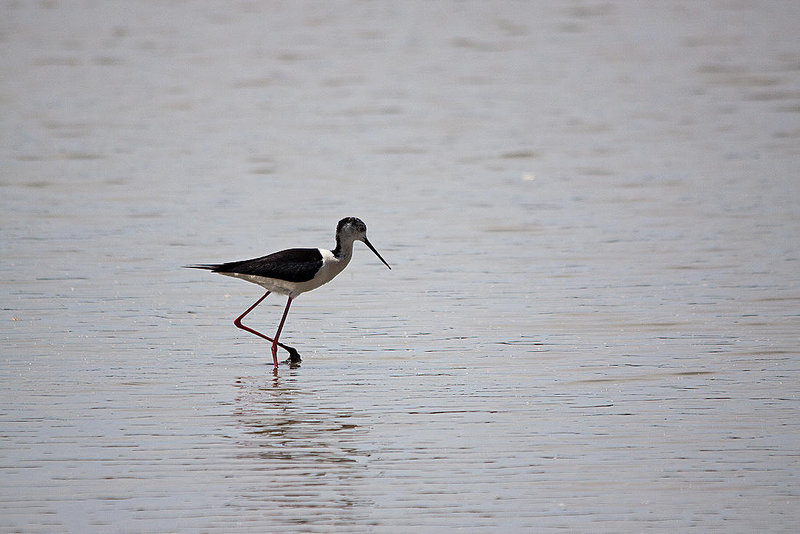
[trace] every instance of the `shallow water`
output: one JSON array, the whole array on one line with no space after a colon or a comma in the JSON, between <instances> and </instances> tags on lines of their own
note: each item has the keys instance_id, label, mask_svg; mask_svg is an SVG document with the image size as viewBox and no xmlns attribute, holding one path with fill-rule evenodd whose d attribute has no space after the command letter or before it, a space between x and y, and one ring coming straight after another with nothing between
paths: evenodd
<instances>
[{"instance_id":1,"label":"shallow water","mask_svg":"<svg viewBox=\"0 0 800 534\"><path fill-rule=\"evenodd\" d=\"M800 400L800 194L800 43L796 38L800 3L742 1L650 4L537 2L337 3L106 2L95 4L6 2L0 25L0 151L0 290L3 302L0 530L7 531L356 531L510 530L631 531L656 530L792 531L800 518ZM359 243L352 264L334 282L295 301L282 339L302 352L303 365L272 372L268 346L230 324L261 293L258 287L178 266L246 258L292 246L332 246L335 221L348 214L362 217L391 272ZM284 299L269 297L248 319L251 325L270 333L280 316Z\"/></svg>"}]
</instances>

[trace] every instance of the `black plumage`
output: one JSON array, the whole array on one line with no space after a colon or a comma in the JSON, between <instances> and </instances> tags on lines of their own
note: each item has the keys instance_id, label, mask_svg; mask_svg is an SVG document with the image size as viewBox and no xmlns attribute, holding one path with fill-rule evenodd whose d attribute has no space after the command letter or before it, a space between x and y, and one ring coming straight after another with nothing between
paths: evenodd
<instances>
[{"instance_id":1,"label":"black plumage","mask_svg":"<svg viewBox=\"0 0 800 534\"><path fill-rule=\"evenodd\" d=\"M306 282L312 280L323 264L323 258L319 249L307 248L294 248L273 253L259 258L216 264L193 265L190 267L208 270L219 273L239 274L271 278L297 283Z\"/></svg>"}]
</instances>

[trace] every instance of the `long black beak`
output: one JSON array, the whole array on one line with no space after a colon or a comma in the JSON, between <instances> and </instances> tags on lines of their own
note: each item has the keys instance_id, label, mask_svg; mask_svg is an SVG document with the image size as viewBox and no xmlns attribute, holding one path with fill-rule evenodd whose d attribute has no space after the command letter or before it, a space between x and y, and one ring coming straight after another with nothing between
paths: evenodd
<instances>
[{"instance_id":1,"label":"long black beak","mask_svg":"<svg viewBox=\"0 0 800 534\"><path fill-rule=\"evenodd\" d=\"M384 260L378 252L369 241L365 236L363 240L363 241L368 247L383 263L385 265L391 270L391 268L388 263Z\"/></svg>"}]
</instances>

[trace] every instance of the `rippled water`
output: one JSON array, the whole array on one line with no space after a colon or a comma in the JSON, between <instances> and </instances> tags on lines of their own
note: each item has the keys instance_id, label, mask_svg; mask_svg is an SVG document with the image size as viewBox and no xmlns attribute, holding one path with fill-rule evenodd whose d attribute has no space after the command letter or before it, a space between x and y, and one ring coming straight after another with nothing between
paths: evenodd
<instances>
[{"instance_id":1,"label":"rippled water","mask_svg":"<svg viewBox=\"0 0 800 534\"><path fill-rule=\"evenodd\" d=\"M800 515L800 350L800 43L797 38L800 3L742 1L641 4L606 2L448 2L426 3L5 2L0 23L0 229L3 326L0 473L0 531L74 531L493 531L794 530ZM179 266L246 258L292 246L332 246L336 220L349 215L362 217L392 272L358 243L354 261L336 281L295 301L282 337L303 354L303 366L272 371L268 346L232 326L232 320L260 296L259 287ZM248 319L267 333L276 326L284 301L271 297Z\"/></svg>"}]
</instances>

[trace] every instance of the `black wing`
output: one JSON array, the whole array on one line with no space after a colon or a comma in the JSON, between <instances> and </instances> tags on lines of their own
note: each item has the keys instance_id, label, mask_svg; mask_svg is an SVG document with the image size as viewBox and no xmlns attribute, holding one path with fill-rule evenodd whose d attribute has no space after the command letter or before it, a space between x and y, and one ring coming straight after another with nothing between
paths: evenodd
<instances>
[{"instance_id":1,"label":"black wing","mask_svg":"<svg viewBox=\"0 0 800 534\"><path fill-rule=\"evenodd\" d=\"M220 273L231 273L251 275L278 279L296 283L310 281L323 265L323 259L319 249L310 249L296 248L281 251L258 258L219 264L203 264L186 266L190 268L204 269Z\"/></svg>"}]
</instances>

